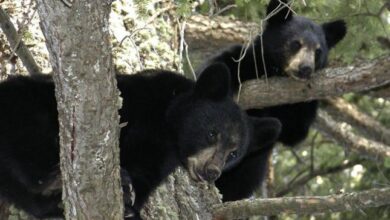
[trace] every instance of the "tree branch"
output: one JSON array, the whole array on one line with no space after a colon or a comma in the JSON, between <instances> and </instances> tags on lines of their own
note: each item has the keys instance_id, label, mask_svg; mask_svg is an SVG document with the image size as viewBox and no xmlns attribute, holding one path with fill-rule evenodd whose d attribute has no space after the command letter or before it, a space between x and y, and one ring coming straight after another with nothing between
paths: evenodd
<instances>
[{"instance_id":1,"label":"tree branch","mask_svg":"<svg viewBox=\"0 0 390 220\"><path fill-rule=\"evenodd\" d=\"M390 204L390 188L384 188L382 189L373 189L361 192L357 192L332 195L326 196L288 197L281 198L261 199L250 200L250 199L233 202L229 202L214 206L214 219L222 220L227 219L233 219L246 218L252 216L261 215L266 216L275 215L283 213L292 214L310 214L330 212L337 212L355 210L372 207L377 207Z\"/></svg>"},{"instance_id":2,"label":"tree branch","mask_svg":"<svg viewBox=\"0 0 390 220\"><path fill-rule=\"evenodd\" d=\"M378 142L366 139L362 137L355 135L347 125L336 121L324 111L320 110L318 113L317 120L314 126L324 134L329 136L337 141L338 143L343 144L347 148L353 151L357 152L361 155L372 159L377 160L378 158L383 159L390 156L390 147Z\"/></svg>"},{"instance_id":3,"label":"tree branch","mask_svg":"<svg viewBox=\"0 0 390 220\"><path fill-rule=\"evenodd\" d=\"M360 133L367 138L382 142L390 147L390 130L383 126L376 120L370 116L358 110L356 106L348 102L341 98L332 98L330 99L326 99L326 101L329 105L325 107L326 111L333 117L338 121L344 121L361 131Z\"/></svg>"},{"instance_id":4,"label":"tree branch","mask_svg":"<svg viewBox=\"0 0 390 220\"><path fill-rule=\"evenodd\" d=\"M39 67L36 63L30 52L18 34L15 28L6 12L4 11L2 7L0 7L0 25L7 38L11 48L20 58L30 75L42 74L41 73L41 71Z\"/></svg>"},{"instance_id":5,"label":"tree branch","mask_svg":"<svg viewBox=\"0 0 390 220\"><path fill-rule=\"evenodd\" d=\"M216 16L211 19L207 16L197 15L189 18L187 27L185 31L186 41L191 48L191 50L204 51L202 52L208 51L210 54L210 48L214 48L211 51L215 48L221 48L229 44L243 43L247 40L251 40L250 33L252 32L256 34L259 32L258 24L254 23L242 22L242 21L230 19L226 17L220 16Z\"/></svg>"},{"instance_id":6,"label":"tree branch","mask_svg":"<svg viewBox=\"0 0 390 220\"><path fill-rule=\"evenodd\" d=\"M276 193L276 197L281 197L294 190L299 187L303 186L308 182L317 176L320 176L327 175L339 172L351 167L362 161L361 159L356 159L358 160L350 161L337 165L338 166L327 167L323 169L320 169L314 170L308 174L293 181L283 188Z\"/></svg>"},{"instance_id":7,"label":"tree branch","mask_svg":"<svg viewBox=\"0 0 390 220\"><path fill-rule=\"evenodd\" d=\"M390 85L384 85L386 86L379 87L369 91L367 94L368 95L375 98L383 98L390 101Z\"/></svg>"},{"instance_id":8,"label":"tree branch","mask_svg":"<svg viewBox=\"0 0 390 220\"><path fill-rule=\"evenodd\" d=\"M308 82L294 81L287 77L273 78L268 79L269 85L263 80L251 80L244 83L240 94L239 104L246 109L263 107L289 103L293 103L325 98L329 96L336 96L341 95L347 92L356 92L369 90L384 85L390 84L390 56L385 56L372 61L368 61L361 63L354 67L328 68L316 74Z\"/></svg>"}]
</instances>

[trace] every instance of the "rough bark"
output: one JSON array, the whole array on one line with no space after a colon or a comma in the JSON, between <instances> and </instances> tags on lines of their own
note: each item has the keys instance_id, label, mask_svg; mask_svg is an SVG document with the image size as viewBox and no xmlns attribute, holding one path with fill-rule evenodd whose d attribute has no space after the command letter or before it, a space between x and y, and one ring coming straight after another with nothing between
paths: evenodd
<instances>
[{"instance_id":1,"label":"rough bark","mask_svg":"<svg viewBox=\"0 0 390 220\"><path fill-rule=\"evenodd\" d=\"M191 60L195 66L200 62L204 61L204 58L210 56L217 51L228 45L242 43L249 41L260 31L260 25L254 23L244 22L227 18L222 16L216 16L211 18L207 16L199 15L194 15L189 18L187 27L185 30L185 38L191 52L192 59Z\"/></svg>"},{"instance_id":2,"label":"rough bark","mask_svg":"<svg viewBox=\"0 0 390 220\"><path fill-rule=\"evenodd\" d=\"M328 113L338 121L342 121L346 122L351 125L360 132L358 133L369 139L376 140L390 146L390 129L385 127L379 122L372 117L362 112L360 112L358 108L354 105L348 102L341 98L333 98L325 100L328 105L324 108Z\"/></svg>"},{"instance_id":3,"label":"rough bark","mask_svg":"<svg viewBox=\"0 0 390 220\"><path fill-rule=\"evenodd\" d=\"M0 7L0 24L1 28L5 34L9 43L11 47L14 51L21 59L23 63L30 75L39 74L41 73L39 66L37 65L30 52L27 48L21 37L17 32L9 17L2 7Z\"/></svg>"},{"instance_id":4,"label":"rough bark","mask_svg":"<svg viewBox=\"0 0 390 220\"><path fill-rule=\"evenodd\" d=\"M227 17L220 16L216 16L211 18L207 16L199 15L189 17L188 24L185 34L186 34L187 43L192 46L193 49L210 50L210 46L213 47L223 46L228 44L232 44L243 43L247 40L251 40L252 39L247 37L252 33L256 35L259 31L259 25L254 23L244 22L238 20L234 20ZM211 42L210 39L214 39Z\"/></svg>"},{"instance_id":5,"label":"rough bark","mask_svg":"<svg viewBox=\"0 0 390 220\"><path fill-rule=\"evenodd\" d=\"M90 0L84 1L74 1L72 6L65 5L64 1L48 0L38 0L38 10L41 20L41 25L46 41L50 56L50 60L54 71L53 78L55 82L59 116L61 154L60 152L63 187L63 194L65 209L65 215L67 219L123 219L123 201L119 176L119 122L118 109L120 105L119 93L116 87L116 82L112 67L111 48L109 32L109 15L111 4L111 0L97 1Z\"/></svg>"},{"instance_id":6,"label":"rough bark","mask_svg":"<svg viewBox=\"0 0 390 220\"><path fill-rule=\"evenodd\" d=\"M352 132L351 128L345 123L341 123L336 121L331 117L324 111L320 110L318 113L317 120L315 126L320 132L334 139L338 143L343 145L349 150L356 152L360 155L374 160L383 159L390 157L390 147L376 141L371 140L358 136Z\"/></svg>"},{"instance_id":7,"label":"rough bark","mask_svg":"<svg viewBox=\"0 0 390 220\"><path fill-rule=\"evenodd\" d=\"M381 86L390 84L390 56L386 56L370 61L366 61L354 66L335 68L328 68L315 75L308 81L304 82L292 80L286 77L268 79L268 84L263 80L251 80L244 83L239 98L239 102L242 107L246 109L253 108L258 108L288 103L293 103L325 98L331 96L336 96L341 95L347 92L356 92L369 90Z\"/></svg>"},{"instance_id":8,"label":"rough bark","mask_svg":"<svg viewBox=\"0 0 390 220\"><path fill-rule=\"evenodd\" d=\"M382 189L373 189L361 192L357 192L340 194L325 196L290 197L265 199L244 200L233 202L229 202L214 206L215 210L214 215L214 219L218 220L247 218L248 217L258 215L272 215L284 213L289 214L310 214L332 212L337 212L351 210L358 210L371 207L377 207L390 204L390 188L384 188Z\"/></svg>"},{"instance_id":9,"label":"rough bark","mask_svg":"<svg viewBox=\"0 0 390 220\"><path fill-rule=\"evenodd\" d=\"M212 206L221 203L221 196L215 186L197 183L191 180L185 169L179 167L173 174L169 176L165 182L156 189L149 199L147 206L142 210L141 215L144 219L169 219L173 220L188 219L212 219Z\"/></svg>"}]
</instances>

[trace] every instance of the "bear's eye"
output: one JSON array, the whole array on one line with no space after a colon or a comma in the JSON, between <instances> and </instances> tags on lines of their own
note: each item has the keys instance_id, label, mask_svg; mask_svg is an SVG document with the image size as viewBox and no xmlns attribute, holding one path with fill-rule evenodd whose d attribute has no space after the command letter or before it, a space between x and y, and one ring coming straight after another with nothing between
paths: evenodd
<instances>
[{"instance_id":1,"label":"bear's eye","mask_svg":"<svg viewBox=\"0 0 390 220\"><path fill-rule=\"evenodd\" d=\"M300 42L296 40L292 42L291 41L290 48L293 52L297 52L302 46Z\"/></svg>"},{"instance_id":2,"label":"bear's eye","mask_svg":"<svg viewBox=\"0 0 390 220\"><path fill-rule=\"evenodd\" d=\"M227 161L229 161L235 159L238 155L238 151L236 150L231 152L230 152L228 156Z\"/></svg>"},{"instance_id":3,"label":"bear's eye","mask_svg":"<svg viewBox=\"0 0 390 220\"><path fill-rule=\"evenodd\" d=\"M211 130L208 132L208 136L207 139L208 137L208 142L211 143L215 143L217 140L217 134L218 134L216 130Z\"/></svg>"}]
</instances>

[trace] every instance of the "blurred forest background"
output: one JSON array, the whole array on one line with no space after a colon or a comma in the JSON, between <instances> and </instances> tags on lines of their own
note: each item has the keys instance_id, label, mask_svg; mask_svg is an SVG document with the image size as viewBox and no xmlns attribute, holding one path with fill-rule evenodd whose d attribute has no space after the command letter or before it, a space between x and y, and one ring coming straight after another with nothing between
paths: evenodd
<instances>
[{"instance_id":1,"label":"blurred forest background","mask_svg":"<svg viewBox=\"0 0 390 220\"><path fill-rule=\"evenodd\" d=\"M212 20L222 15L227 22L239 20L244 23L256 24L258 29L265 15L267 0L225 0L193 1L184 0L170 1L153 1L145 0L125 1L117 0L113 2L111 21L111 30L113 37L113 53L117 72L131 73L144 68L164 68L184 71L188 77L192 76L190 68L194 68L207 57L188 41L188 50L177 45L179 55L171 50L171 35L176 31L184 34L185 24L191 25L192 17L202 15ZM267 186L271 194L278 196L324 195L358 191L374 188L388 187L390 183L390 159L378 160L348 151L343 142L336 142L330 137L323 135L315 126L306 140L293 150L280 146L275 149L272 160L273 171ZM342 18L347 22L348 32L346 38L330 53L330 66L334 67L352 65L367 60L390 54L390 0L295 0L292 6L296 14L306 16L319 23ZM34 4L29 1L0 0L1 6L7 10L27 46L29 47L43 72L48 74L51 70L43 38L38 25L39 21ZM341 98L361 113L378 122L385 134L389 134L390 124L390 96L387 88L387 96L378 97L369 93L354 93L346 94ZM278 216L279 219L354 219L358 220L373 219L390 219L390 206L351 212L335 213L310 216L300 216L288 215ZM4 35L0 31L0 74L3 79L12 74L26 74L22 64L12 53ZM343 128L360 136L367 137L367 131L355 128L342 117L338 121ZM154 22L153 18L166 16L172 19L177 26L162 22ZM389 146L389 137L383 137L375 140ZM137 25L137 15L146 19L142 26ZM323 102L322 107L327 110L329 103ZM213 46L207 53L216 52ZM170 4L174 5L175 10L171 11ZM260 189L257 196L263 194Z\"/></svg>"}]
</instances>

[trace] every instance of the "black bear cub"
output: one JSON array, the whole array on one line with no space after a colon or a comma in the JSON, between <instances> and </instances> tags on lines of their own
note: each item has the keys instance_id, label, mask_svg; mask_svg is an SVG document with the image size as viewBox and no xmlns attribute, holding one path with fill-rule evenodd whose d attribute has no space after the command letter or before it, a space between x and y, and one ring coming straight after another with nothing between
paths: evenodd
<instances>
[{"instance_id":1,"label":"black bear cub","mask_svg":"<svg viewBox=\"0 0 390 220\"><path fill-rule=\"evenodd\" d=\"M346 34L346 26L344 21L339 20L319 25L307 18L299 16L294 16L288 7L289 1L285 0L271 0L267 7L268 20L262 36L257 36L245 51L245 45L233 45L210 59L200 70L209 65L216 62L221 62L227 65L231 74L233 92L237 93L239 86L239 79L243 82L247 80L263 77L267 73L267 77L288 76L294 79L303 81L309 79L312 74L326 66L329 50L337 44ZM261 182L265 173L268 158L272 149L272 145L260 147L258 152L246 156L240 164L217 180L216 185L230 193L223 196L225 201L236 200L250 196ZM277 117L282 124L282 130L278 140L286 145L293 146L304 139L308 135L309 128L315 118L317 109L317 101L282 105L260 109L251 109L246 112L251 116L262 117ZM197 75L201 75L201 71L197 71ZM241 186L235 183L241 182Z\"/></svg>"},{"instance_id":2,"label":"black bear cub","mask_svg":"<svg viewBox=\"0 0 390 220\"><path fill-rule=\"evenodd\" d=\"M230 76L228 68L223 64L213 64L206 68L196 83L172 72L152 70L133 75L118 75L117 79L123 102L123 108L119 111L122 123L127 122L120 135L120 156L122 181L127 182L131 181L135 190L135 204L124 204L138 212L151 192L160 184L162 180L178 166L182 165L187 168L192 180L214 182L222 172L235 166L247 152L259 144L272 144L278 136L281 125L277 119L269 118L251 118L234 103L230 91ZM49 76L13 76L0 84L0 197L31 214L37 217L61 217L63 210L57 205L61 203L61 182L59 173L59 146L57 113L53 82Z\"/></svg>"}]
</instances>

